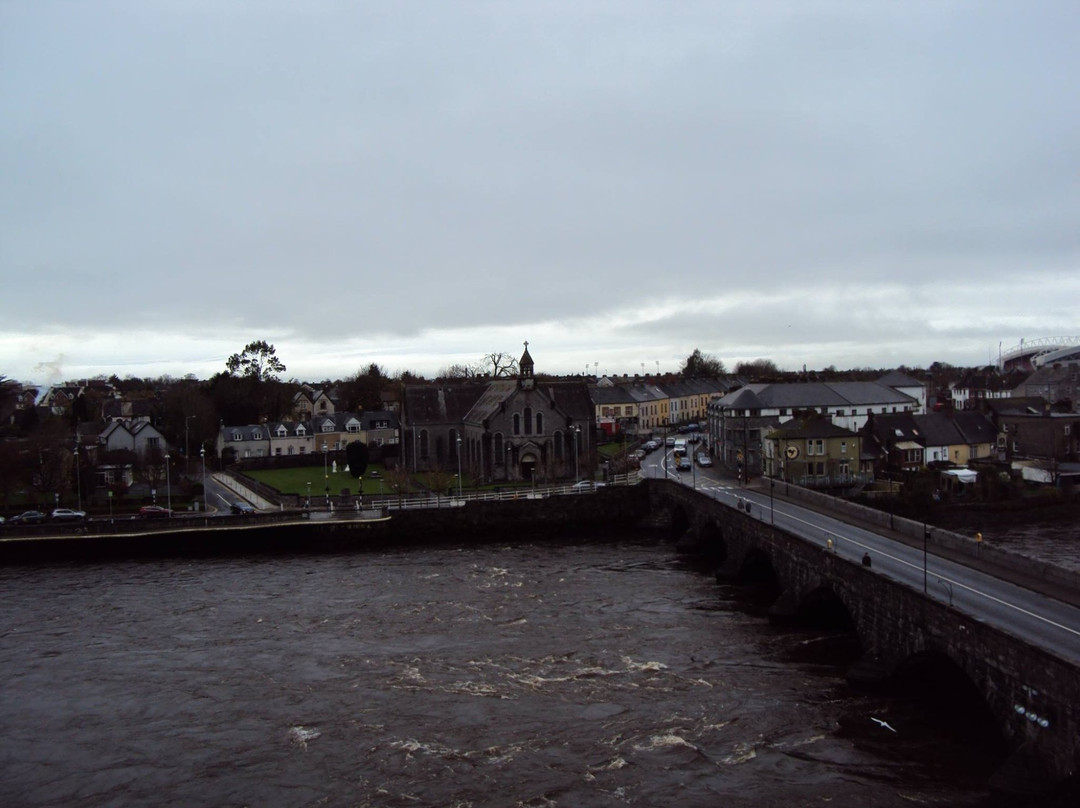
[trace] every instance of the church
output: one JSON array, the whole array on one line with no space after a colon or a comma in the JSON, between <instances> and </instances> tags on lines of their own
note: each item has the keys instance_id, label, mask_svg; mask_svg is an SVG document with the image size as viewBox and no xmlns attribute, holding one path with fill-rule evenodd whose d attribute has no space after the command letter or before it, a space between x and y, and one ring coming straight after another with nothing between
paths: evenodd
<instances>
[{"instance_id":1,"label":"church","mask_svg":"<svg viewBox=\"0 0 1080 808\"><path fill-rule=\"evenodd\" d=\"M594 411L586 382L536 379L534 362L525 343L517 378L471 379L405 387L402 416L402 464L411 472L438 470L456 473L459 467L478 482L508 482L529 481L542 484L592 477L596 464L595 422Z\"/></svg>"}]
</instances>

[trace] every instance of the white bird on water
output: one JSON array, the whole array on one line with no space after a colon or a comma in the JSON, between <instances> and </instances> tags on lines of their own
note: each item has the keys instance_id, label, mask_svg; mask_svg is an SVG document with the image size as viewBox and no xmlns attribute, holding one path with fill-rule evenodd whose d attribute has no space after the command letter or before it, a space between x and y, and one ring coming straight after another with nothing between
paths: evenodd
<instances>
[{"instance_id":1,"label":"white bird on water","mask_svg":"<svg viewBox=\"0 0 1080 808\"><path fill-rule=\"evenodd\" d=\"M897 734L897 730L884 720L879 719L875 717L871 717L871 720L878 724L882 727L891 731Z\"/></svg>"}]
</instances>

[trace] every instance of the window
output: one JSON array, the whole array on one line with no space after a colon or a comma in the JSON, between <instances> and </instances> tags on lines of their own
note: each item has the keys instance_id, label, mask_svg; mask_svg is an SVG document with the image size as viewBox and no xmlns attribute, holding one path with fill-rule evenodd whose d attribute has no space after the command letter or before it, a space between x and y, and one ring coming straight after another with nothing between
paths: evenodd
<instances>
[{"instance_id":1,"label":"window","mask_svg":"<svg viewBox=\"0 0 1080 808\"><path fill-rule=\"evenodd\" d=\"M322 426L321 431L324 433L328 433L333 431L333 424L330 422L325 422Z\"/></svg>"},{"instance_id":2,"label":"window","mask_svg":"<svg viewBox=\"0 0 1080 808\"><path fill-rule=\"evenodd\" d=\"M299 453L302 455L306 453L306 447L304 446L300 446L299 449Z\"/></svg>"},{"instance_id":3,"label":"window","mask_svg":"<svg viewBox=\"0 0 1080 808\"><path fill-rule=\"evenodd\" d=\"M543 426L543 413L537 413L536 418L536 431L538 435L542 435L544 431Z\"/></svg>"},{"instance_id":4,"label":"window","mask_svg":"<svg viewBox=\"0 0 1080 808\"><path fill-rule=\"evenodd\" d=\"M160 448L160 439L156 437L148 437L146 441L146 445L148 449L156 449ZM257 432L252 435L257 437Z\"/></svg>"},{"instance_id":5,"label":"window","mask_svg":"<svg viewBox=\"0 0 1080 808\"><path fill-rule=\"evenodd\" d=\"M306 428L302 425L298 425L296 432L297 435L302 437L306 435Z\"/></svg>"},{"instance_id":6,"label":"window","mask_svg":"<svg viewBox=\"0 0 1080 808\"><path fill-rule=\"evenodd\" d=\"M359 423L355 422L350 422L347 426L347 431L350 433L358 433L361 431Z\"/></svg>"},{"instance_id":7,"label":"window","mask_svg":"<svg viewBox=\"0 0 1080 808\"><path fill-rule=\"evenodd\" d=\"M275 455L279 456L283 453L281 447L276 447L275 451Z\"/></svg>"},{"instance_id":8,"label":"window","mask_svg":"<svg viewBox=\"0 0 1080 808\"><path fill-rule=\"evenodd\" d=\"M513 435L521 435L521 423L520 414L515 413L513 417Z\"/></svg>"},{"instance_id":9,"label":"window","mask_svg":"<svg viewBox=\"0 0 1080 808\"><path fill-rule=\"evenodd\" d=\"M836 413L837 416L845 416L845 410L843 409L838 409Z\"/></svg>"},{"instance_id":10,"label":"window","mask_svg":"<svg viewBox=\"0 0 1080 808\"><path fill-rule=\"evenodd\" d=\"M841 454L846 454L847 452L847 444L846 440L841 442L840 446L841 450Z\"/></svg>"},{"instance_id":11,"label":"window","mask_svg":"<svg viewBox=\"0 0 1080 808\"><path fill-rule=\"evenodd\" d=\"M426 459L429 455L429 438L427 430L421 430L420 435L419 446L420 456Z\"/></svg>"},{"instance_id":12,"label":"window","mask_svg":"<svg viewBox=\"0 0 1080 808\"><path fill-rule=\"evenodd\" d=\"M280 438L286 436L287 431L284 425L280 425L276 431L277 436Z\"/></svg>"},{"instance_id":13,"label":"window","mask_svg":"<svg viewBox=\"0 0 1080 808\"><path fill-rule=\"evenodd\" d=\"M241 432L234 432L232 436L232 440L235 441L241 441L243 440L243 436Z\"/></svg>"},{"instance_id":14,"label":"window","mask_svg":"<svg viewBox=\"0 0 1080 808\"><path fill-rule=\"evenodd\" d=\"M291 456L295 454L295 447L291 445L289 445L287 450L287 454Z\"/></svg>"},{"instance_id":15,"label":"window","mask_svg":"<svg viewBox=\"0 0 1080 808\"><path fill-rule=\"evenodd\" d=\"M526 407L524 411L525 435L531 435L533 426L532 410L531 407Z\"/></svg>"}]
</instances>

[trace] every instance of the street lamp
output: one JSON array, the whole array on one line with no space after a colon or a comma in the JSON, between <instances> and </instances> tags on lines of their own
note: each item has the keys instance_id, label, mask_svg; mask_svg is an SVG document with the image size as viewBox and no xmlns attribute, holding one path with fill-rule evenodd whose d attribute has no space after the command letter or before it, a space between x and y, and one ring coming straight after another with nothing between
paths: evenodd
<instances>
[{"instance_id":1,"label":"street lamp","mask_svg":"<svg viewBox=\"0 0 1080 808\"><path fill-rule=\"evenodd\" d=\"M166 475L166 485L167 501L168 515L171 519L172 514L171 507L171 497L170 474L169 464L170 460L170 456L167 452L164 456Z\"/></svg>"},{"instance_id":2,"label":"street lamp","mask_svg":"<svg viewBox=\"0 0 1080 808\"><path fill-rule=\"evenodd\" d=\"M185 444L184 448L185 450L184 454L185 458L185 476L189 475L189 443L188 439L189 431L189 423L191 419L197 417L194 415L185 416Z\"/></svg>"},{"instance_id":3,"label":"street lamp","mask_svg":"<svg viewBox=\"0 0 1080 808\"><path fill-rule=\"evenodd\" d=\"M207 500L206 477L205 454L205 448L204 446L200 448L200 455L202 467L203 502L203 510L205 515L207 509Z\"/></svg>"},{"instance_id":4,"label":"street lamp","mask_svg":"<svg viewBox=\"0 0 1080 808\"><path fill-rule=\"evenodd\" d=\"M329 491L328 470L327 466L328 450L327 444L324 442L322 445L322 452L324 456L324 485L326 504L328 509L330 502L329 497Z\"/></svg>"},{"instance_id":5,"label":"street lamp","mask_svg":"<svg viewBox=\"0 0 1080 808\"><path fill-rule=\"evenodd\" d=\"M507 482L511 482L511 475L510 466L512 457L511 456L512 448L508 442L505 446L505 473Z\"/></svg>"},{"instance_id":6,"label":"street lamp","mask_svg":"<svg viewBox=\"0 0 1080 808\"><path fill-rule=\"evenodd\" d=\"M579 448L579 439L580 427L575 425L572 429L574 443L575 459L575 483L580 480Z\"/></svg>"},{"instance_id":7,"label":"street lamp","mask_svg":"<svg viewBox=\"0 0 1080 808\"><path fill-rule=\"evenodd\" d=\"M775 478L770 477L770 510L771 524L775 524L774 497Z\"/></svg>"},{"instance_id":8,"label":"street lamp","mask_svg":"<svg viewBox=\"0 0 1080 808\"><path fill-rule=\"evenodd\" d=\"M310 509L311 495L311 482L309 481L306 483L307 487L307 492L306 507Z\"/></svg>"},{"instance_id":9,"label":"street lamp","mask_svg":"<svg viewBox=\"0 0 1080 808\"><path fill-rule=\"evenodd\" d=\"M460 434L456 438L458 469L458 487L459 501L462 497L462 477L461 454L462 440Z\"/></svg>"},{"instance_id":10,"label":"street lamp","mask_svg":"<svg viewBox=\"0 0 1080 808\"><path fill-rule=\"evenodd\" d=\"M77 443L74 452L74 457L77 474L77 486L78 510L82 511L81 500L81 473L79 451L79 447Z\"/></svg>"}]
</instances>

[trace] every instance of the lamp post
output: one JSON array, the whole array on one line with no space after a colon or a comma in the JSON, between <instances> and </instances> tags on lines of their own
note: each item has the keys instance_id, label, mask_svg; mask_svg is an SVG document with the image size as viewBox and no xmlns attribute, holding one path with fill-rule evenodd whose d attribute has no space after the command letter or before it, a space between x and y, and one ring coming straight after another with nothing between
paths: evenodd
<instances>
[{"instance_id":1,"label":"lamp post","mask_svg":"<svg viewBox=\"0 0 1080 808\"><path fill-rule=\"evenodd\" d=\"M170 463L170 456L167 452L164 456L166 475L166 487L167 501L168 517L172 517L171 504L171 496L170 473L169 465Z\"/></svg>"},{"instance_id":2,"label":"lamp post","mask_svg":"<svg viewBox=\"0 0 1080 808\"><path fill-rule=\"evenodd\" d=\"M929 534L929 529L924 521L923 539L924 538L923 550L924 572L924 594L927 594L927 553Z\"/></svg>"},{"instance_id":3,"label":"lamp post","mask_svg":"<svg viewBox=\"0 0 1080 808\"><path fill-rule=\"evenodd\" d=\"M458 487L459 501L462 497L462 471L461 458L462 440L460 434L456 438L457 459L458 465Z\"/></svg>"},{"instance_id":4,"label":"lamp post","mask_svg":"<svg viewBox=\"0 0 1080 808\"><path fill-rule=\"evenodd\" d=\"M310 509L311 493L311 483L309 480L306 484L307 486L307 490L306 507Z\"/></svg>"},{"instance_id":5,"label":"lamp post","mask_svg":"<svg viewBox=\"0 0 1080 808\"><path fill-rule=\"evenodd\" d=\"M325 442L322 445L322 451L324 458L324 488L326 504L328 509L330 502L329 497L328 467L327 469L328 448Z\"/></svg>"},{"instance_id":6,"label":"lamp post","mask_svg":"<svg viewBox=\"0 0 1080 808\"><path fill-rule=\"evenodd\" d=\"M505 469L507 482L511 481L510 465L512 457L511 453L513 448L507 443L505 446Z\"/></svg>"},{"instance_id":7,"label":"lamp post","mask_svg":"<svg viewBox=\"0 0 1080 808\"><path fill-rule=\"evenodd\" d=\"M184 454L185 458L185 476L189 475L189 443L188 439L189 433L189 424L190 420L197 416L189 415L185 417L185 444L184 448L185 450Z\"/></svg>"},{"instance_id":8,"label":"lamp post","mask_svg":"<svg viewBox=\"0 0 1080 808\"><path fill-rule=\"evenodd\" d=\"M200 447L200 456L202 468L203 505L203 512L206 513L207 509L207 498L206 477L205 454L205 446Z\"/></svg>"},{"instance_id":9,"label":"lamp post","mask_svg":"<svg viewBox=\"0 0 1080 808\"><path fill-rule=\"evenodd\" d=\"M775 524L774 497L775 478L771 477L770 480L770 514L771 524Z\"/></svg>"},{"instance_id":10,"label":"lamp post","mask_svg":"<svg viewBox=\"0 0 1080 808\"><path fill-rule=\"evenodd\" d=\"M572 429L573 434L575 457L575 482L580 481L579 447L579 441L580 427L575 425Z\"/></svg>"},{"instance_id":11,"label":"lamp post","mask_svg":"<svg viewBox=\"0 0 1080 808\"><path fill-rule=\"evenodd\" d=\"M77 443L74 450L74 458L77 474L77 488L78 510L82 511L81 500L81 474L79 450L79 446Z\"/></svg>"}]
</instances>

